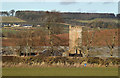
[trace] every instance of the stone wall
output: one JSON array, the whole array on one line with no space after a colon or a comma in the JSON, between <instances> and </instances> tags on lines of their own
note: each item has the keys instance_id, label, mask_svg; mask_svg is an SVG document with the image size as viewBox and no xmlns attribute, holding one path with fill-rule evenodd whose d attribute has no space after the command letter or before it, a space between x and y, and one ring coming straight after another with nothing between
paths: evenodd
<instances>
[{"instance_id":1,"label":"stone wall","mask_svg":"<svg viewBox=\"0 0 120 78\"><path fill-rule=\"evenodd\" d=\"M75 48L77 45L82 43L82 27L80 26L69 26L69 50L71 54L75 54L76 53L76 49Z\"/></svg>"}]
</instances>

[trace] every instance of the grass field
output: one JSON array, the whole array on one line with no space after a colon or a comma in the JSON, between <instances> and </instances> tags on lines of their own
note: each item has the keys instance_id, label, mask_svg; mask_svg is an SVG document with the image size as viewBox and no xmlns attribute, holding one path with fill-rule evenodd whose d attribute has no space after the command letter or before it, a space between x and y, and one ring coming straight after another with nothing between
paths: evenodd
<instances>
[{"instance_id":1,"label":"grass field","mask_svg":"<svg viewBox=\"0 0 120 78\"><path fill-rule=\"evenodd\" d=\"M89 20L76 20L76 21L84 23L88 23L101 21L108 22L118 23L118 19L114 19L102 18L95 18L97 19Z\"/></svg>"},{"instance_id":2,"label":"grass field","mask_svg":"<svg viewBox=\"0 0 120 78\"><path fill-rule=\"evenodd\" d=\"M19 19L20 18L9 16L11 17L3 16L2 18L2 22L1 20L0 22L5 23L3 22L7 23L5 22L13 23L18 22L16 23L22 22L26 22L26 21Z\"/></svg>"},{"instance_id":3,"label":"grass field","mask_svg":"<svg viewBox=\"0 0 120 78\"><path fill-rule=\"evenodd\" d=\"M30 68L19 68L21 67L17 68L13 67L14 68L3 68L2 71L2 75L5 76L117 76L118 74L118 68L108 67L109 68L101 67L97 67L91 68L87 67L81 68L77 68L71 67L73 68L66 68L54 67L40 68L41 67L37 68L38 67Z\"/></svg>"}]
</instances>

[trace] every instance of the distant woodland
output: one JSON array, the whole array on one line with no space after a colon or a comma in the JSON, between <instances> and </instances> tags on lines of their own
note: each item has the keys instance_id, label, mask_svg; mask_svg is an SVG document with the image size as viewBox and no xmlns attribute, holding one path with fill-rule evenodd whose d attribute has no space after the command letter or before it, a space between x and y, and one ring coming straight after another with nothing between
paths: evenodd
<instances>
[{"instance_id":1,"label":"distant woodland","mask_svg":"<svg viewBox=\"0 0 120 78\"><path fill-rule=\"evenodd\" d=\"M34 24L38 24L42 25L43 23L50 22L63 23L72 24L70 25L86 26L93 28L99 27L102 28L118 28L119 26L119 21L118 21L120 17L120 14L115 15L114 13L89 13L73 12L65 12L49 11L28 11L30 10L26 11L16 11L12 10L8 12L7 11L3 12L0 12L1 15L4 16L15 16L19 18L28 22L29 23ZM52 20L53 19L55 20Z\"/></svg>"},{"instance_id":2,"label":"distant woodland","mask_svg":"<svg viewBox=\"0 0 120 78\"><path fill-rule=\"evenodd\" d=\"M59 13L63 19L73 19L86 20L91 20L97 18L116 18L116 16L112 13L77 13L73 12L75 13L69 12L57 12L55 13ZM39 21L40 19L41 18L45 16L47 12L48 13L54 13L56 12L42 11L16 11L16 16L21 18L30 20L35 21ZM118 17L120 16L118 15L117 15Z\"/></svg>"},{"instance_id":3,"label":"distant woodland","mask_svg":"<svg viewBox=\"0 0 120 78\"><path fill-rule=\"evenodd\" d=\"M16 12L15 16L29 22L42 22L40 23L46 22L45 19L47 19L46 15L52 15L53 13L54 17L56 15L57 17L56 22L68 23L69 24L75 25L88 26L94 28L94 27L107 28L118 28L118 23L117 21L119 17L120 19L120 14L119 14L115 16L115 14L111 13L77 13L73 12L75 13L67 12L59 12L53 11L55 12L43 11L16 11Z\"/></svg>"}]
</instances>

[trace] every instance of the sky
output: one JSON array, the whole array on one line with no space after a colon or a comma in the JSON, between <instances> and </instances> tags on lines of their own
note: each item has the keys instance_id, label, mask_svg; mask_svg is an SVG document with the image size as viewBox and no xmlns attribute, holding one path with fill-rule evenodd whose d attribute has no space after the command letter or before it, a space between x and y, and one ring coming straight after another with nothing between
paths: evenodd
<instances>
[{"instance_id":1,"label":"sky","mask_svg":"<svg viewBox=\"0 0 120 78\"><path fill-rule=\"evenodd\" d=\"M77 2L73 1L69 2L38 2L40 1L36 2L38 1L30 2L9 2L5 1L7 2L2 2L1 10L4 11L10 11L12 9L16 10L14 11L21 10L27 10L42 11L49 11L54 10L62 12L80 12L85 13L83 12L88 13L86 12L91 13L111 13L118 14L118 2Z\"/></svg>"}]
</instances>

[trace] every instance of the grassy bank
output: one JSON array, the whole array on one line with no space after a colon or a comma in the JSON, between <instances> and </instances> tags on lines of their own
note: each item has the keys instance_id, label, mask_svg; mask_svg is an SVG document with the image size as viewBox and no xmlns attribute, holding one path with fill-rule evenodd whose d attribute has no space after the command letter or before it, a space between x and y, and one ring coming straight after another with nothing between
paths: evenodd
<instances>
[{"instance_id":1,"label":"grassy bank","mask_svg":"<svg viewBox=\"0 0 120 78\"><path fill-rule=\"evenodd\" d=\"M118 74L118 68L112 67L106 67L108 68L104 67L100 67L88 68L90 67L77 68L71 67L73 68L65 68L55 67L51 67L39 68L41 67L37 68L38 67L30 68L19 68L21 67L17 68L13 67L11 68L3 68L2 71L2 75L5 76L117 76Z\"/></svg>"}]
</instances>

